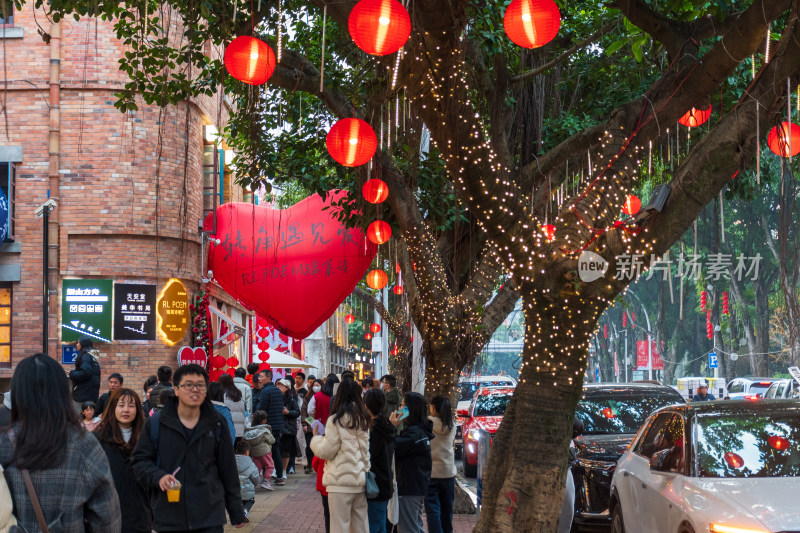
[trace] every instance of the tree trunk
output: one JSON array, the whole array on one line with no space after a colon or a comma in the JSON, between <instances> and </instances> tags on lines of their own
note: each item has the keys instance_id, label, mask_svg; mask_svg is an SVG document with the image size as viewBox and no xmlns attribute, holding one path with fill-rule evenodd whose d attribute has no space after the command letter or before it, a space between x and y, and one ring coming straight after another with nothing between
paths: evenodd
<instances>
[{"instance_id":1,"label":"tree trunk","mask_svg":"<svg viewBox=\"0 0 800 533\"><path fill-rule=\"evenodd\" d=\"M555 531L564 493L569 444L571 437L574 411L582 390L589 338L598 318L601 304L573 296L555 302L529 294L523 297L523 308L527 325L522 367L516 391L506 410L503 422L493 441L488 464L484 473L484 501L475 533L487 533L499 531Z\"/></svg>"}]
</instances>

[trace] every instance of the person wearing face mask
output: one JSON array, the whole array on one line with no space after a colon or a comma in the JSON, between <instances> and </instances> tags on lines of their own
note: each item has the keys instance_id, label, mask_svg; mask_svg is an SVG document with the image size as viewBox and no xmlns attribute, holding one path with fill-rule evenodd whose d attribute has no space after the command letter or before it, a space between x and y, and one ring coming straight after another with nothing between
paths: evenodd
<instances>
[{"instance_id":1,"label":"person wearing face mask","mask_svg":"<svg viewBox=\"0 0 800 533\"><path fill-rule=\"evenodd\" d=\"M137 481L131 469L130 457L139 438L144 420L144 415L138 395L131 389L119 388L111 391L106 413L95 432L101 446L107 457L114 483L120 502L122 525L121 533L149 533L152 529L152 515L147 492Z\"/></svg>"},{"instance_id":2,"label":"person wearing face mask","mask_svg":"<svg viewBox=\"0 0 800 533\"><path fill-rule=\"evenodd\" d=\"M307 461L304 470L305 474L309 474L313 471L311 466L314 455L310 447L310 443L313 436L312 430L306 420L309 416L308 407L310 401L322 388L322 384L318 381L314 375L309 375L307 382L310 388L308 393L304 396L301 408L301 422L306 444L305 449L305 454Z\"/></svg>"}]
</instances>

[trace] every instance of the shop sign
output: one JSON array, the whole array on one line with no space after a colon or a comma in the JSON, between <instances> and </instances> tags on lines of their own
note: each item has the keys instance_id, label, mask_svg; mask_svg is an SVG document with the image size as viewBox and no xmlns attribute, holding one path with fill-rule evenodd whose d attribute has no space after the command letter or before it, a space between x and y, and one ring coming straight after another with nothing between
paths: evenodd
<instances>
[{"instance_id":1,"label":"shop sign","mask_svg":"<svg viewBox=\"0 0 800 533\"><path fill-rule=\"evenodd\" d=\"M153 341L156 337L156 285L116 283L114 290L114 340L144 340Z\"/></svg>"},{"instance_id":2,"label":"shop sign","mask_svg":"<svg viewBox=\"0 0 800 533\"><path fill-rule=\"evenodd\" d=\"M207 355L205 349L201 347L191 348L193 347L183 346L178 352L178 360L179 366L182 366L190 364L196 364L206 368L207 362Z\"/></svg>"},{"instance_id":3,"label":"shop sign","mask_svg":"<svg viewBox=\"0 0 800 533\"><path fill-rule=\"evenodd\" d=\"M111 342L112 332L112 304L113 282L107 279L63 279L62 284L62 342L73 342L84 336L106 343Z\"/></svg>"},{"instance_id":4,"label":"shop sign","mask_svg":"<svg viewBox=\"0 0 800 533\"><path fill-rule=\"evenodd\" d=\"M173 278L168 281L157 299L157 327L164 341L169 345L175 345L183 339L190 322L189 300L186 288L180 280Z\"/></svg>"}]
</instances>

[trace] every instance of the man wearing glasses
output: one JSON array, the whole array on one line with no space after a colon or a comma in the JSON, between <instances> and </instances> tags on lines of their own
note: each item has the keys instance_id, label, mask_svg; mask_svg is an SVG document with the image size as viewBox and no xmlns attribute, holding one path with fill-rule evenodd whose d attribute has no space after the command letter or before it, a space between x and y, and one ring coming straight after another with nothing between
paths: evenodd
<instances>
[{"instance_id":1,"label":"man wearing glasses","mask_svg":"<svg viewBox=\"0 0 800 533\"><path fill-rule=\"evenodd\" d=\"M242 527L247 520L243 508L232 440L224 420L206 398L208 375L205 369L195 364L181 366L174 374L175 397L169 398L162 411L145 422L142 433L132 456L133 471L141 484L151 489L151 505L154 516L153 529L160 532L222 533L226 518L226 509L235 527Z\"/></svg>"}]
</instances>

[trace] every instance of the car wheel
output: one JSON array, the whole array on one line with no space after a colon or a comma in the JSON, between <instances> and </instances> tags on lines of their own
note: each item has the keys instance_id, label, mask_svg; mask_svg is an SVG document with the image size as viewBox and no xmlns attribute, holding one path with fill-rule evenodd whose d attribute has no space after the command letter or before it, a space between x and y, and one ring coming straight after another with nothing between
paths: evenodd
<instances>
[{"instance_id":1,"label":"car wheel","mask_svg":"<svg viewBox=\"0 0 800 533\"><path fill-rule=\"evenodd\" d=\"M695 533L695 532L692 526L688 524L683 524L678 532L683 533Z\"/></svg>"},{"instance_id":2,"label":"car wheel","mask_svg":"<svg viewBox=\"0 0 800 533\"><path fill-rule=\"evenodd\" d=\"M463 452L463 468L465 477L475 478L477 475L477 465L470 465L467 458L467 454Z\"/></svg>"},{"instance_id":3,"label":"car wheel","mask_svg":"<svg viewBox=\"0 0 800 533\"><path fill-rule=\"evenodd\" d=\"M616 504L612 510L611 517L611 533L625 533L624 523L620 505Z\"/></svg>"}]
</instances>

